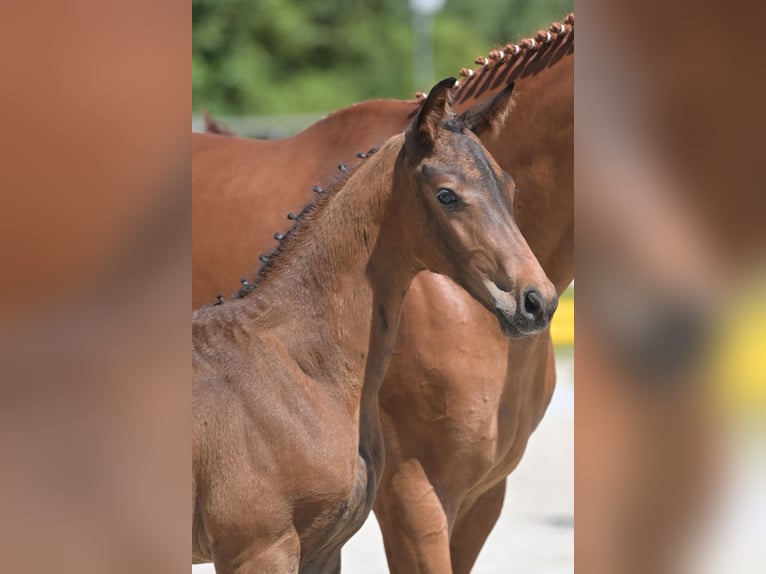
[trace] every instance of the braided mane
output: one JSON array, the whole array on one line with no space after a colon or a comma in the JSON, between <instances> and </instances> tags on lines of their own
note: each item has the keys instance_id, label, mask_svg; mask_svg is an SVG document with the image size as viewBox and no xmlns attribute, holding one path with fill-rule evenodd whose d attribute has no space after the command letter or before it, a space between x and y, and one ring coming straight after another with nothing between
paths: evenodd
<instances>
[{"instance_id":1,"label":"braided mane","mask_svg":"<svg viewBox=\"0 0 766 574\"><path fill-rule=\"evenodd\" d=\"M263 263L252 283L245 276L241 280L242 286L234 298L243 298L253 291L274 269L278 268L291 241L299 233L310 226L311 221L315 219L317 214L345 185L351 176L363 162L359 161L355 165L350 167L342 163L338 165L339 173L329 181L326 187L316 185L313 189L316 194L313 200L307 203L299 213L288 213L288 218L293 221L293 225L283 234L277 232L274 237L279 243L275 250L268 255L261 255L260 259ZM377 152L377 148L372 148L367 153L360 152L356 155L363 160ZM217 304L222 304L223 298L219 295Z\"/></svg>"},{"instance_id":2,"label":"braided mane","mask_svg":"<svg viewBox=\"0 0 766 574\"><path fill-rule=\"evenodd\" d=\"M502 47L491 50L487 56L479 56L474 59L474 63L479 65L478 69L464 67L460 71L460 80L456 83L455 100L458 104L472 96L477 96L491 86L491 82L485 80L494 75L500 75L505 83L524 72L525 64L533 64L535 60L540 59L545 55L553 55L556 59L565 53L560 48L573 39L574 29L574 12L566 16L564 23L554 22L545 30L538 30L533 37L523 39L517 43L509 43ZM424 102L427 95L425 92L415 92L415 98Z\"/></svg>"}]
</instances>

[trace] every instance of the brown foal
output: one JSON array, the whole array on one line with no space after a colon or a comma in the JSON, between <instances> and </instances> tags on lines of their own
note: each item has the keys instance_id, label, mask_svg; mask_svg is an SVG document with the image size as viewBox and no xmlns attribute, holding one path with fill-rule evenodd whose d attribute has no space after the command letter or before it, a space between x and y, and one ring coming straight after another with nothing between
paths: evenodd
<instances>
[{"instance_id":1,"label":"brown foal","mask_svg":"<svg viewBox=\"0 0 766 574\"><path fill-rule=\"evenodd\" d=\"M516 184L487 153L474 133L500 128L509 109L512 84L481 109L456 118L450 111L452 78L435 85L407 133L392 137L343 182L322 193L318 201L298 215L296 224L253 285L246 282L238 299L200 309L193 315L192 561L215 561L217 573L303 573L340 571L340 547L362 525L372 506L384 459L377 397L395 341L402 305L412 277L423 269L448 275L493 314L504 332L511 336L531 335L547 327L558 297L515 225L509 193Z\"/></svg>"}]
</instances>

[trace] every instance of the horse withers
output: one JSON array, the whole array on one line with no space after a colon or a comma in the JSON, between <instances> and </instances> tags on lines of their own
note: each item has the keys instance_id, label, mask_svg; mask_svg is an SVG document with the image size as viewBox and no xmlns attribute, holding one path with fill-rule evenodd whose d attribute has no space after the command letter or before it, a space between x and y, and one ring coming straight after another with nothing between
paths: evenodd
<instances>
[{"instance_id":1,"label":"horse withers","mask_svg":"<svg viewBox=\"0 0 766 574\"><path fill-rule=\"evenodd\" d=\"M498 94L481 112L455 117L450 108L454 78L436 84L407 132L390 139L340 183L325 191L300 216L254 284L245 284L238 299L203 308L193 315L192 562L214 561L218 572L338 572L342 544L362 525L372 507L385 456L376 399L395 342L401 307L411 280L422 269L448 275L494 315L506 335L530 335L548 327L558 296L514 223L509 192L516 185L484 149L474 132L498 128L509 108L512 85Z\"/></svg>"}]
</instances>

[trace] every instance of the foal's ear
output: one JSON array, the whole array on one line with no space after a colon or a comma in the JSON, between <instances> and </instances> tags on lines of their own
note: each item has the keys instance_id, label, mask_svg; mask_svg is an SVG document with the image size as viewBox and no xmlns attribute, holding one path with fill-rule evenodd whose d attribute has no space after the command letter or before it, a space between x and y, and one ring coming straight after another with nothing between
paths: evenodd
<instances>
[{"instance_id":1,"label":"foal's ear","mask_svg":"<svg viewBox=\"0 0 766 574\"><path fill-rule=\"evenodd\" d=\"M439 125L449 114L453 96L452 89L457 81L453 76L441 81L434 86L423 104L416 118L408 131L408 139L413 138L418 145L430 146L435 141Z\"/></svg>"},{"instance_id":2,"label":"foal's ear","mask_svg":"<svg viewBox=\"0 0 766 574\"><path fill-rule=\"evenodd\" d=\"M468 128L476 134L480 135L488 129L491 129L494 133L498 133L502 128L513 106L511 97L515 84L512 80L504 89L489 100L466 110L459 118Z\"/></svg>"}]
</instances>

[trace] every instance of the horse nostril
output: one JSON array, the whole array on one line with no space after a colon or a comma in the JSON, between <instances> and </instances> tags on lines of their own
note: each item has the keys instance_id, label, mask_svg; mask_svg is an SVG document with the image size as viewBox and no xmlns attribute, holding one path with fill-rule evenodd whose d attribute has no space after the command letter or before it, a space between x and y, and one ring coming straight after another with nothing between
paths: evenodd
<instances>
[{"instance_id":1,"label":"horse nostril","mask_svg":"<svg viewBox=\"0 0 766 574\"><path fill-rule=\"evenodd\" d=\"M535 289L530 289L525 292L523 299L523 308L524 314L531 318L536 319L541 315L543 307L542 299L539 293Z\"/></svg>"}]
</instances>

